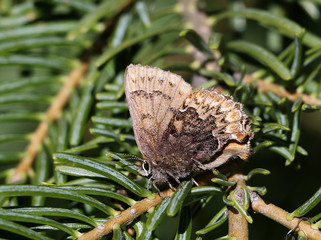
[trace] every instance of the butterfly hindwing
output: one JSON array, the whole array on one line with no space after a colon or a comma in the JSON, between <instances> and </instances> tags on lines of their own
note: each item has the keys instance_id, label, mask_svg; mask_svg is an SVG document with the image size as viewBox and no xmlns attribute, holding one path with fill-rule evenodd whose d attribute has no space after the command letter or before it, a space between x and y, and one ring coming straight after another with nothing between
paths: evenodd
<instances>
[{"instance_id":1,"label":"butterfly hindwing","mask_svg":"<svg viewBox=\"0 0 321 240\"><path fill-rule=\"evenodd\" d=\"M164 143L163 151L174 154L176 159L191 159L200 165L199 166L207 169L206 165L211 163L210 167L222 164L223 159L213 160L220 157L228 143L235 142L233 146L233 150L229 156L224 158L226 162L230 156L238 156L245 159L249 153L249 137L251 137L250 122L242 110L242 105L233 101L232 97L220 93L216 91L200 90L190 95L184 102L169 124L168 131L163 135Z\"/></svg>"}]
</instances>

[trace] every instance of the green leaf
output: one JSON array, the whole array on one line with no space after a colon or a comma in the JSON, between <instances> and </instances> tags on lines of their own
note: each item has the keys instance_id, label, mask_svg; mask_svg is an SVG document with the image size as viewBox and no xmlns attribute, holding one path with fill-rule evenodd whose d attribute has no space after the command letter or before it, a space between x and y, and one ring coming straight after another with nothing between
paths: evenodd
<instances>
[{"instance_id":1,"label":"green leaf","mask_svg":"<svg viewBox=\"0 0 321 240\"><path fill-rule=\"evenodd\" d=\"M209 44L208 44L210 48L214 50L218 49L221 43L223 36L222 34L218 33L212 33L209 39Z\"/></svg>"},{"instance_id":2,"label":"green leaf","mask_svg":"<svg viewBox=\"0 0 321 240\"><path fill-rule=\"evenodd\" d=\"M152 235L153 231L147 228L144 228L144 229L141 235L139 236L138 240L148 240L152 239Z\"/></svg>"},{"instance_id":3,"label":"green leaf","mask_svg":"<svg viewBox=\"0 0 321 240\"><path fill-rule=\"evenodd\" d=\"M8 143L12 141L29 141L31 136L30 135L22 134L1 134L0 137L0 143L6 143L6 142Z\"/></svg>"},{"instance_id":4,"label":"green leaf","mask_svg":"<svg viewBox=\"0 0 321 240\"><path fill-rule=\"evenodd\" d=\"M285 147L280 147L272 146L274 147L269 148L273 151L279 154L291 162L293 161L294 157L292 155L291 150L290 152L289 148Z\"/></svg>"},{"instance_id":5,"label":"green leaf","mask_svg":"<svg viewBox=\"0 0 321 240\"><path fill-rule=\"evenodd\" d=\"M182 37L186 38L192 45L202 53L209 58L213 58L213 54L211 49L207 44L194 30L188 29L189 30L184 30L179 33L179 36Z\"/></svg>"},{"instance_id":6,"label":"green leaf","mask_svg":"<svg viewBox=\"0 0 321 240\"><path fill-rule=\"evenodd\" d=\"M34 215L45 216L55 216L67 218L73 218L87 223L93 226L93 227L97 227L98 223L96 222L91 218L75 211L63 208L40 207L27 207L29 208L24 208L10 209L10 211L14 212L30 214Z\"/></svg>"},{"instance_id":7,"label":"green leaf","mask_svg":"<svg viewBox=\"0 0 321 240\"><path fill-rule=\"evenodd\" d=\"M231 191L229 195L230 195L231 199L234 204L234 206L243 216L249 223L253 223L253 219L252 218L247 211L236 199L234 195L234 191Z\"/></svg>"},{"instance_id":8,"label":"green leaf","mask_svg":"<svg viewBox=\"0 0 321 240\"><path fill-rule=\"evenodd\" d=\"M45 224L54 227L63 231L69 234L74 237L79 237L79 233L76 231L56 221L43 217L32 215L15 212L10 211L8 210L0 209L0 217L9 220L17 221L22 222L34 223L41 224Z\"/></svg>"},{"instance_id":9,"label":"green leaf","mask_svg":"<svg viewBox=\"0 0 321 240\"><path fill-rule=\"evenodd\" d=\"M42 120L43 116L43 114L42 113L32 112L28 112L21 111L17 112L9 113L4 113L0 114L0 122L6 122L23 121L38 121Z\"/></svg>"},{"instance_id":10,"label":"green leaf","mask_svg":"<svg viewBox=\"0 0 321 240\"><path fill-rule=\"evenodd\" d=\"M69 40L73 40L78 37L78 36L87 32L96 24L98 20L105 16L110 17L114 14L121 8L130 3L132 1L124 0L121 0L117 1L104 1L99 4L95 9L89 12L81 19L74 28L73 30L68 33L67 38Z\"/></svg>"},{"instance_id":11,"label":"green leaf","mask_svg":"<svg viewBox=\"0 0 321 240\"><path fill-rule=\"evenodd\" d=\"M300 108L302 104L302 96L299 96L295 102L294 103L291 109L291 112L294 112L300 110Z\"/></svg>"},{"instance_id":12,"label":"green leaf","mask_svg":"<svg viewBox=\"0 0 321 240\"><path fill-rule=\"evenodd\" d=\"M206 234L211 231L215 229L225 222L227 219L227 208L225 207L223 207L211 220L206 226L206 227L197 231L196 232L197 235L202 235Z\"/></svg>"},{"instance_id":13,"label":"green leaf","mask_svg":"<svg viewBox=\"0 0 321 240\"><path fill-rule=\"evenodd\" d=\"M93 189L92 187L76 186L65 186L60 188L78 192L79 193L89 195L93 195L102 196L118 200L125 203L130 206L133 206L136 202L136 201L130 198L120 194L104 189L101 189L97 188Z\"/></svg>"},{"instance_id":14,"label":"green leaf","mask_svg":"<svg viewBox=\"0 0 321 240\"><path fill-rule=\"evenodd\" d=\"M2 42L11 40L16 39L24 39L28 37L42 36L46 36L50 35L52 36L56 36L61 33L65 33L72 29L75 25L75 21L60 21L62 22L48 23L34 24L12 29L0 31L0 41L3 41Z\"/></svg>"},{"instance_id":15,"label":"green leaf","mask_svg":"<svg viewBox=\"0 0 321 240\"><path fill-rule=\"evenodd\" d=\"M290 131L291 129L283 125L276 123L264 123L263 126L262 131L264 134L269 132L272 131L280 130L281 129L286 131Z\"/></svg>"},{"instance_id":16,"label":"green leaf","mask_svg":"<svg viewBox=\"0 0 321 240\"><path fill-rule=\"evenodd\" d=\"M132 136L133 135L121 135L116 133L112 131L101 129L96 128L92 128L91 127L90 132L95 135L100 135L105 137L109 137L113 139L119 144L126 149L129 153L134 154L138 153L137 152L133 147L124 142L123 141L127 139L134 140Z\"/></svg>"},{"instance_id":17,"label":"green leaf","mask_svg":"<svg viewBox=\"0 0 321 240\"><path fill-rule=\"evenodd\" d=\"M162 201L156 208L148 217L146 224L147 229L154 231L161 222L163 219L166 213L166 209L168 206L170 202L171 198L169 197L165 198Z\"/></svg>"},{"instance_id":18,"label":"green leaf","mask_svg":"<svg viewBox=\"0 0 321 240\"><path fill-rule=\"evenodd\" d=\"M235 86L235 81L232 76L229 75L229 74L213 70L200 69L200 74L205 75L203 76L211 77L218 80L223 81L230 87Z\"/></svg>"},{"instance_id":19,"label":"green leaf","mask_svg":"<svg viewBox=\"0 0 321 240\"><path fill-rule=\"evenodd\" d=\"M31 77L29 78L23 78L9 81L1 84L0 87L0 93L3 93L14 92L21 89L31 88L37 86L37 87L51 83L59 83L63 80L62 79L61 77Z\"/></svg>"},{"instance_id":20,"label":"green leaf","mask_svg":"<svg viewBox=\"0 0 321 240\"><path fill-rule=\"evenodd\" d=\"M189 206L185 207L183 207L181 211L178 229L175 238L175 240L189 240L191 239L192 225L192 217L191 210Z\"/></svg>"},{"instance_id":21,"label":"green leaf","mask_svg":"<svg viewBox=\"0 0 321 240\"><path fill-rule=\"evenodd\" d=\"M22 103L29 103L29 104L33 103L44 104L48 104L51 102L51 98L48 96L44 95L40 95L25 93L21 93L19 94L15 93L13 94L9 94L0 96L0 105L3 104Z\"/></svg>"},{"instance_id":22,"label":"green leaf","mask_svg":"<svg viewBox=\"0 0 321 240\"><path fill-rule=\"evenodd\" d=\"M99 101L113 101L117 99L116 94L117 93L107 92L108 93L104 92L102 93L97 93L96 95L96 99Z\"/></svg>"},{"instance_id":23,"label":"green leaf","mask_svg":"<svg viewBox=\"0 0 321 240\"><path fill-rule=\"evenodd\" d=\"M10 41L11 42L0 43L0 52L1 54L9 52L24 50L38 48L57 46L66 46L71 47L79 45L80 43L75 41L71 42L62 37L41 37L32 39L34 38L29 39L29 38L25 39L21 39Z\"/></svg>"},{"instance_id":24,"label":"green leaf","mask_svg":"<svg viewBox=\"0 0 321 240\"><path fill-rule=\"evenodd\" d=\"M269 175L270 173L270 171L262 168L257 168L252 170L247 174L247 176L245 178L246 180L250 180L253 176L258 175L256 174Z\"/></svg>"},{"instance_id":25,"label":"green leaf","mask_svg":"<svg viewBox=\"0 0 321 240\"><path fill-rule=\"evenodd\" d=\"M79 103L79 108L74 117L73 120L71 127L70 138L69 143L72 147L73 146L79 145L82 140L83 135L84 133L85 125L88 119L89 114L94 100L93 92L94 88L94 84L89 84L84 90ZM97 74L96 77L98 76Z\"/></svg>"},{"instance_id":26,"label":"green leaf","mask_svg":"<svg viewBox=\"0 0 321 240\"><path fill-rule=\"evenodd\" d=\"M102 102L98 102L96 106L97 108L102 110L107 109L115 109L124 110L128 110L128 106L127 102L123 102L107 101L100 101Z\"/></svg>"},{"instance_id":27,"label":"green leaf","mask_svg":"<svg viewBox=\"0 0 321 240\"><path fill-rule=\"evenodd\" d=\"M248 210L250 205L250 195L248 190L246 186L242 185L239 186L242 188L243 192L243 208L246 210Z\"/></svg>"},{"instance_id":28,"label":"green leaf","mask_svg":"<svg viewBox=\"0 0 321 240\"><path fill-rule=\"evenodd\" d=\"M287 159L286 164L287 165L288 165L292 162L295 157L295 154L297 150L299 139L300 141L300 135L301 131L300 124L300 119L301 111L296 111L295 113L294 111L292 122L292 128L291 135L290 139L291 143L289 147L289 151L290 150L293 157L291 158L293 159Z\"/></svg>"},{"instance_id":29,"label":"green leaf","mask_svg":"<svg viewBox=\"0 0 321 240\"><path fill-rule=\"evenodd\" d=\"M55 170L63 174L72 176L81 177L92 177L90 178L97 177L103 178L106 177L102 175L85 169L76 167L74 166L56 166L56 168Z\"/></svg>"},{"instance_id":30,"label":"green leaf","mask_svg":"<svg viewBox=\"0 0 321 240\"><path fill-rule=\"evenodd\" d=\"M25 153L13 152L15 153L7 152L1 152L0 155L0 163L4 163L15 162L21 160L25 155Z\"/></svg>"},{"instance_id":31,"label":"green leaf","mask_svg":"<svg viewBox=\"0 0 321 240\"><path fill-rule=\"evenodd\" d=\"M121 228L119 223L115 223L113 226L113 229L112 240L122 240L124 239L123 236Z\"/></svg>"},{"instance_id":32,"label":"green leaf","mask_svg":"<svg viewBox=\"0 0 321 240\"><path fill-rule=\"evenodd\" d=\"M181 208L184 201L184 200L190 191L192 186L192 181L183 181L185 182L181 183L181 186L177 188L177 189L171 198L171 201L167 209L167 215L171 216L175 216Z\"/></svg>"},{"instance_id":33,"label":"green leaf","mask_svg":"<svg viewBox=\"0 0 321 240\"><path fill-rule=\"evenodd\" d=\"M47 180L50 175L50 166L51 160L45 151L40 151L37 156L36 158L35 165L35 175L33 179L32 180L32 184L35 185L41 184L43 182ZM43 206L45 203L45 198L41 196L36 196L32 198L32 206Z\"/></svg>"},{"instance_id":34,"label":"green leaf","mask_svg":"<svg viewBox=\"0 0 321 240\"><path fill-rule=\"evenodd\" d=\"M78 10L85 12L93 11L95 8L95 4L88 1L73 1L57 0L53 0L56 2L60 4L62 4L72 8Z\"/></svg>"},{"instance_id":35,"label":"green leaf","mask_svg":"<svg viewBox=\"0 0 321 240\"><path fill-rule=\"evenodd\" d=\"M220 237L213 240L235 240L238 238L234 237L224 236L222 237Z\"/></svg>"},{"instance_id":36,"label":"green leaf","mask_svg":"<svg viewBox=\"0 0 321 240\"><path fill-rule=\"evenodd\" d=\"M314 112L320 110L321 110L321 105L315 105L303 104L302 107L302 111L307 112Z\"/></svg>"},{"instance_id":37,"label":"green leaf","mask_svg":"<svg viewBox=\"0 0 321 240\"><path fill-rule=\"evenodd\" d=\"M320 46L321 44L321 38L318 36L308 31L306 31L306 33L304 35L303 40L303 44L307 45L308 46L313 48L314 47Z\"/></svg>"},{"instance_id":38,"label":"green leaf","mask_svg":"<svg viewBox=\"0 0 321 240\"><path fill-rule=\"evenodd\" d=\"M222 193L222 190L220 188L212 186L199 186L197 187L193 187L191 190L190 196L191 195L192 197L192 195L209 194L213 194Z\"/></svg>"},{"instance_id":39,"label":"green leaf","mask_svg":"<svg viewBox=\"0 0 321 240\"><path fill-rule=\"evenodd\" d=\"M122 51L138 43L155 36L163 34L167 32L176 30L175 24L173 28L173 26L166 26L162 28L156 28L155 30L149 31L140 35L136 37L123 42L122 44L116 47L107 49L98 59L95 64L98 68L99 67L108 61Z\"/></svg>"},{"instance_id":40,"label":"green leaf","mask_svg":"<svg viewBox=\"0 0 321 240\"><path fill-rule=\"evenodd\" d=\"M132 236L126 231L128 230L124 231L123 232L123 233L125 240L134 240L134 238L132 238Z\"/></svg>"},{"instance_id":41,"label":"green leaf","mask_svg":"<svg viewBox=\"0 0 321 240\"><path fill-rule=\"evenodd\" d=\"M138 237L138 240L141 236L145 228L146 229L147 229L145 223L141 221L137 221L133 226L135 230L136 234L136 240Z\"/></svg>"},{"instance_id":42,"label":"green leaf","mask_svg":"<svg viewBox=\"0 0 321 240\"><path fill-rule=\"evenodd\" d=\"M275 143L272 141L265 141L263 142L262 142L253 148L252 152L253 150L253 154L254 153L258 151L262 148L266 148L271 146Z\"/></svg>"},{"instance_id":43,"label":"green leaf","mask_svg":"<svg viewBox=\"0 0 321 240\"><path fill-rule=\"evenodd\" d=\"M54 240L51 238L47 237L42 234L37 232L22 225L14 223L14 222L6 220L7 219L0 218L0 228L7 231L20 235L30 239L39 240Z\"/></svg>"},{"instance_id":44,"label":"green leaf","mask_svg":"<svg viewBox=\"0 0 321 240\"><path fill-rule=\"evenodd\" d=\"M148 8L146 4L146 2L142 1L137 1L135 5L136 10L139 16L143 23L144 23L145 27L149 27L151 20L150 22L150 17L148 12Z\"/></svg>"},{"instance_id":45,"label":"green leaf","mask_svg":"<svg viewBox=\"0 0 321 240\"><path fill-rule=\"evenodd\" d=\"M228 42L227 47L231 50L247 54L256 60L267 66L283 79L285 80L289 80L293 77L290 72L290 71L274 54L259 46L255 44L248 42L240 40L236 41Z\"/></svg>"},{"instance_id":46,"label":"green leaf","mask_svg":"<svg viewBox=\"0 0 321 240\"><path fill-rule=\"evenodd\" d=\"M93 117L92 120L95 124L103 124L109 126L125 128L132 128L132 122L129 120L118 118L99 117L98 117Z\"/></svg>"},{"instance_id":47,"label":"green leaf","mask_svg":"<svg viewBox=\"0 0 321 240\"><path fill-rule=\"evenodd\" d=\"M225 186L234 186L236 183L236 181L229 181L219 178L212 178L211 181L220 185Z\"/></svg>"},{"instance_id":48,"label":"green leaf","mask_svg":"<svg viewBox=\"0 0 321 240\"><path fill-rule=\"evenodd\" d=\"M115 215L119 213L110 207L100 202L95 199L88 196L71 191L65 190L57 187L47 186L20 185L5 185L0 187L0 196L40 196L56 198L64 199L72 201L81 202L87 204L96 208L109 215Z\"/></svg>"},{"instance_id":49,"label":"green leaf","mask_svg":"<svg viewBox=\"0 0 321 240\"><path fill-rule=\"evenodd\" d=\"M276 29L281 33L286 35L292 37L296 36L301 37L304 35L305 31L306 30L296 23L284 17L278 16L268 11L248 8L246 9L240 9L233 11L227 11L220 14L216 15L214 20L215 24L225 18L236 17L241 16L246 17L246 18L255 20L264 25L275 28Z\"/></svg>"},{"instance_id":50,"label":"green leaf","mask_svg":"<svg viewBox=\"0 0 321 240\"><path fill-rule=\"evenodd\" d=\"M321 201L321 186L316 193L302 205L287 216L288 221L289 220L291 220L295 217L301 217L308 213L311 210Z\"/></svg>"},{"instance_id":51,"label":"green leaf","mask_svg":"<svg viewBox=\"0 0 321 240\"><path fill-rule=\"evenodd\" d=\"M64 57L46 57L40 56L42 57L37 57L25 55L16 55L18 54L14 55L0 56L0 66L16 65L16 66L37 67L54 69L61 70L67 70L71 69L76 66L76 61L68 59Z\"/></svg>"},{"instance_id":52,"label":"green leaf","mask_svg":"<svg viewBox=\"0 0 321 240\"><path fill-rule=\"evenodd\" d=\"M302 37L298 37L297 34L294 39L295 41L295 52L293 62L291 68L291 73L292 77L296 77L300 70L302 65Z\"/></svg>"},{"instance_id":53,"label":"green leaf","mask_svg":"<svg viewBox=\"0 0 321 240\"><path fill-rule=\"evenodd\" d=\"M59 164L64 164L71 165L77 167L85 168L86 169L102 175L108 178L121 185L138 196L145 197L149 196L149 192L121 173L115 169L107 165L94 160L94 159L87 158L70 154L62 153L57 153L54 157L55 161Z\"/></svg>"},{"instance_id":54,"label":"green leaf","mask_svg":"<svg viewBox=\"0 0 321 240\"><path fill-rule=\"evenodd\" d=\"M264 187L252 187L248 186L247 188L258 193L262 196L266 194L267 192L267 191L266 187L262 186Z\"/></svg>"}]
</instances>

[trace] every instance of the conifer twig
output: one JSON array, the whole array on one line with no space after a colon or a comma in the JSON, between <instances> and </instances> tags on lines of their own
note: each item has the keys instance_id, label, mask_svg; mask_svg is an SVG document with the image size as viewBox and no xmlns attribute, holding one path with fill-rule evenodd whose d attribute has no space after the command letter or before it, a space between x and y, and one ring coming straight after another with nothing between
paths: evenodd
<instances>
[{"instance_id":1,"label":"conifer twig","mask_svg":"<svg viewBox=\"0 0 321 240\"><path fill-rule=\"evenodd\" d=\"M313 240L321 240L321 232L317 229L312 228L311 224L309 224L304 221L302 221L298 218L294 218L291 220L287 220L287 216L289 213L282 209L270 203L266 203L263 199L256 194L254 193L255 194L251 194L251 206L254 212L257 212L283 225L289 229L290 229L301 234L307 238Z\"/></svg>"},{"instance_id":2,"label":"conifer twig","mask_svg":"<svg viewBox=\"0 0 321 240\"><path fill-rule=\"evenodd\" d=\"M108 18L105 22L105 29L97 37L94 41L91 47L86 50L81 58L81 66L78 68L73 70L68 76L63 86L56 96L54 100L47 111L45 119L40 123L37 129L36 129L26 150L26 155L20 162L16 168L12 177L11 177L9 182L13 183L22 181L24 174L28 172L31 168L35 158L46 136L48 131L49 123L58 119L61 112L69 99L70 93L79 83L88 69L88 65L92 56L100 53L105 44L105 40L112 34L112 30L116 24L118 19L122 13L126 11L134 5L135 0L129 0L120 7L112 18Z\"/></svg>"},{"instance_id":3,"label":"conifer twig","mask_svg":"<svg viewBox=\"0 0 321 240\"><path fill-rule=\"evenodd\" d=\"M95 240L113 231L113 226L118 223L120 225L121 225L135 218L149 210L149 209L158 205L162 200L162 199L157 192L154 199L152 199L146 198L138 202L133 206L123 211L118 215L109 220L90 231L84 234L80 237L79 236L78 240ZM161 192L162 197L164 198L170 196L173 192L173 190L169 189L166 190Z\"/></svg>"},{"instance_id":4,"label":"conifer twig","mask_svg":"<svg viewBox=\"0 0 321 240\"><path fill-rule=\"evenodd\" d=\"M299 98L300 94L297 92L290 92L277 84L273 83L270 83L261 79L255 79L250 75L245 75L242 82L246 83L255 82L258 89L263 92L267 92L271 91L281 97L285 97L294 102L295 101ZM321 99L315 98L307 94L302 94L302 99L304 103L312 105L321 105Z\"/></svg>"},{"instance_id":5,"label":"conifer twig","mask_svg":"<svg viewBox=\"0 0 321 240\"><path fill-rule=\"evenodd\" d=\"M49 122L55 121L59 117L61 112L68 101L71 92L80 81L82 78L88 67L88 63L82 63L80 67L72 71L68 76L64 84L61 89L56 96L55 100L52 103L46 112L46 116L38 126L38 128L36 129L26 150L26 155L20 162L16 168L14 173L10 180L11 183L19 182L22 181L24 174L28 172L31 168L34 160L48 132Z\"/></svg>"},{"instance_id":6,"label":"conifer twig","mask_svg":"<svg viewBox=\"0 0 321 240\"><path fill-rule=\"evenodd\" d=\"M248 223L246 219L244 217L237 209L232 206L228 206L228 232L229 230L228 236L230 237L234 237L238 240L246 240L249 238L248 227ZM240 167L237 163L233 162L232 162L227 166L231 167L229 168L232 173L232 175L229 179L229 181L237 181L237 183L233 195L238 199L236 200L242 204L243 204L243 198L241 193L240 196L235 196L238 194L234 194L238 192L243 192L241 188L240 187L241 185L246 186L244 175L240 173Z\"/></svg>"}]
</instances>

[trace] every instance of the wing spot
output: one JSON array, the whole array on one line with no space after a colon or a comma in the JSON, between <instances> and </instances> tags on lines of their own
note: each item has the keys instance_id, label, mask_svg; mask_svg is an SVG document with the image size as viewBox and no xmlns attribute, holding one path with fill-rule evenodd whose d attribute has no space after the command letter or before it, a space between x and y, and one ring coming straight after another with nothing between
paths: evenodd
<instances>
[{"instance_id":1,"label":"wing spot","mask_svg":"<svg viewBox=\"0 0 321 240\"><path fill-rule=\"evenodd\" d=\"M149 113L145 114L142 114L142 118L143 120L146 119L151 119L154 117L150 114Z\"/></svg>"}]
</instances>

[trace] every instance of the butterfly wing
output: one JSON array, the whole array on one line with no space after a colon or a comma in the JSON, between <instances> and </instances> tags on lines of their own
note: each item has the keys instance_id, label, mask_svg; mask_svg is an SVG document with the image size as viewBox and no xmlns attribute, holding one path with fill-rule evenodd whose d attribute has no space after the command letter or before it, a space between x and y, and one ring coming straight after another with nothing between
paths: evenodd
<instances>
[{"instance_id":1,"label":"butterfly wing","mask_svg":"<svg viewBox=\"0 0 321 240\"><path fill-rule=\"evenodd\" d=\"M211 169L223 164L232 156L239 156L245 160L248 156L250 151L249 146L249 141L253 135L250 129L250 121L243 111L240 103L234 102L231 96L224 95L216 91L200 90L190 95L184 102L170 123L167 131L164 135L164 144L161 150L178 159L186 159L188 162L190 158L197 164L199 168L206 169Z\"/></svg>"},{"instance_id":2,"label":"butterfly wing","mask_svg":"<svg viewBox=\"0 0 321 240\"><path fill-rule=\"evenodd\" d=\"M161 141L165 131L166 131L171 120L183 103L186 98L192 93L192 89L190 85L183 80L180 76L157 68L138 65L129 65L126 70L125 75L125 92L129 108L133 123L135 138L141 153L151 161L157 161L159 154L159 146L161 146Z\"/></svg>"}]
</instances>

